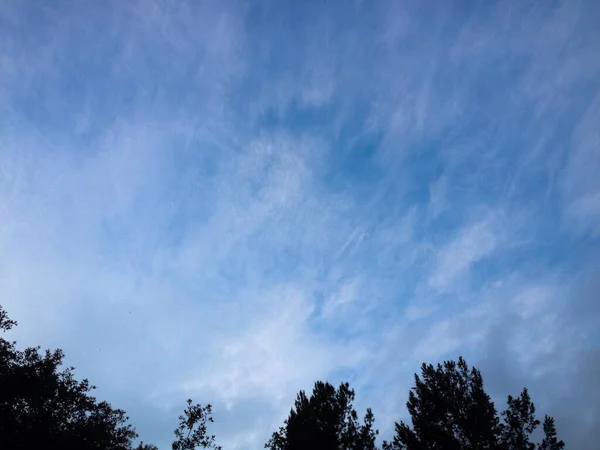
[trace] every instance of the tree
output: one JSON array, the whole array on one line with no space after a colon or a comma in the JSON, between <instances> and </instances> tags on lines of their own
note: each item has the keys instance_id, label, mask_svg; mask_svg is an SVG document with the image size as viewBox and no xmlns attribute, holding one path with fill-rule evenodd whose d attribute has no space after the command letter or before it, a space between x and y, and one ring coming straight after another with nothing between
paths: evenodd
<instances>
[{"instance_id":1,"label":"tree","mask_svg":"<svg viewBox=\"0 0 600 450\"><path fill-rule=\"evenodd\" d=\"M507 450L535 450L535 444L529 441L530 435L540 423L535 417L535 407L531 400L526 388L525 387L519 397L515 398L509 395L507 400L508 408L502 414L504 422L501 426L501 440L503 444L503 448Z\"/></svg>"},{"instance_id":2,"label":"tree","mask_svg":"<svg viewBox=\"0 0 600 450\"><path fill-rule=\"evenodd\" d=\"M61 370L64 354L59 350L40 352L40 347L21 350L16 349L16 343L0 338L0 447L14 450L38 448L41 442L45 449L56 449L75 448L83 450L101 449L112 450L125 450L131 448L131 442L137 435L132 426L126 423L128 419L122 410L112 408L110 404L104 401L98 401L88 393L96 388L90 385L88 380L77 381L74 376L72 366ZM4 309L0 305L0 330L7 331L17 324L9 319Z\"/></svg>"},{"instance_id":3,"label":"tree","mask_svg":"<svg viewBox=\"0 0 600 450\"><path fill-rule=\"evenodd\" d=\"M44 449L113 450L133 450L132 441L138 436L134 428L127 423L128 419L123 410L113 409L109 403L97 400L89 393L96 388L89 384L88 380L79 381L75 379L73 366L61 370L64 355L61 350L40 352L40 347L17 350L16 343L0 338L0 448L15 450L38 448L41 442ZM210 405L202 406L189 400L175 432L176 438L172 445L173 450L194 450L199 447L220 450L214 443L216 437L207 435L207 422L213 422ZM0 331L6 332L18 324L10 319L4 309L0 305ZM156 446L140 442L134 450L158 450Z\"/></svg>"},{"instance_id":4,"label":"tree","mask_svg":"<svg viewBox=\"0 0 600 450\"><path fill-rule=\"evenodd\" d=\"M287 419L283 425L264 446L271 450L296 450L315 449L348 450L375 450L375 438L379 431L374 430L374 415L369 408L364 418L363 425L359 423L358 416L352 405L355 395L348 383L342 383L337 390L330 383L316 382L311 396L307 397L304 391L300 391Z\"/></svg>"},{"instance_id":5,"label":"tree","mask_svg":"<svg viewBox=\"0 0 600 450\"><path fill-rule=\"evenodd\" d=\"M211 448L217 450L221 450L221 447L215 445L215 435L207 436L207 423L213 422L211 405L202 406L198 404L192 406L192 400L188 398L187 403L188 407L184 410L184 414L179 416L180 424L174 431L176 438L172 445L172 450L194 450L198 447L207 448Z\"/></svg>"},{"instance_id":6,"label":"tree","mask_svg":"<svg viewBox=\"0 0 600 450\"><path fill-rule=\"evenodd\" d=\"M556 431L555 426L554 418L546 415L543 424L543 428L545 437L541 443L538 447L538 450L562 450L565 445L562 440L558 440Z\"/></svg>"},{"instance_id":7,"label":"tree","mask_svg":"<svg viewBox=\"0 0 600 450\"><path fill-rule=\"evenodd\" d=\"M480 372L474 368L470 369L462 356L457 362L447 361L436 366L423 364L421 368L421 376L415 375L415 385L410 391L407 406L412 422L412 427L403 422L396 423L394 440L390 443L384 442L384 450L534 450L536 445L530 442L530 436L539 423L535 416L535 408L525 388L517 399L508 395L507 409L501 413L503 421L499 419L494 404L484 389ZM557 441L553 418L547 417L544 424L546 438L538 448L542 450L561 450L565 444L561 441Z\"/></svg>"},{"instance_id":8,"label":"tree","mask_svg":"<svg viewBox=\"0 0 600 450\"><path fill-rule=\"evenodd\" d=\"M144 442L142 440L140 443L134 450L158 450L158 449L155 445L151 444L144 444Z\"/></svg>"},{"instance_id":9,"label":"tree","mask_svg":"<svg viewBox=\"0 0 600 450\"><path fill-rule=\"evenodd\" d=\"M407 407L412 419L412 428L403 422L395 425L396 432L392 443L384 443L384 448L413 450L428 449L460 450L465 449L495 449L497 445L497 437L499 424L494 405L483 389L483 382L480 372L474 368L470 370L461 357L458 362L448 361L436 366L423 364L421 368L422 378L415 374L415 386L409 393Z\"/></svg>"}]
</instances>

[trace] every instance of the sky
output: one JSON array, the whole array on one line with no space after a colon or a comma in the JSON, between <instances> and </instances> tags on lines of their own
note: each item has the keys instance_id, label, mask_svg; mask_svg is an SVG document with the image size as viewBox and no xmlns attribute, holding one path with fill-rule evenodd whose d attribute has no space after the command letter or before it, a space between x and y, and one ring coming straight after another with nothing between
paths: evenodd
<instances>
[{"instance_id":1,"label":"sky","mask_svg":"<svg viewBox=\"0 0 600 450\"><path fill-rule=\"evenodd\" d=\"M212 405L218 443L227 449L260 449L284 420L299 389L311 389L315 380L350 381L359 413L371 406L382 438L391 439L394 421L407 420L405 403L419 365L464 357L480 370L498 409L527 385L540 415L554 415L567 448L596 449L600 424L600 29L600 3L593 0L551 1L175 1L165 0L97 1L0 1L0 303L20 325L10 333L21 344L64 349L67 363L98 386L97 395L126 410L142 439L167 449L186 398Z\"/></svg>"}]
</instances>

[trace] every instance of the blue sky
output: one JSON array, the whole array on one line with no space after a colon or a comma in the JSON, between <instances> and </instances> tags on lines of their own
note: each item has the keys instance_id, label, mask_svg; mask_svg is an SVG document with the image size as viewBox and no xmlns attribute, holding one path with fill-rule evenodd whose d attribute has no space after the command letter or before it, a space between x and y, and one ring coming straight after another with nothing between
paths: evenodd
<instances>
[{"instance_id":1,"label":"blue sky","mask_svg":"<svg viewBox=\"0 0 600 450\"><path fill-rule=\"evenodd\" d=\"M214 405L215 433L225 449L259 449L287 415L297 390L310 388L315 379L348 380L356 388L358 408L372 407L384 438L390 438L394 420L406 419L404 403L419 364L462 356L482 370L488 388L500 405L527 384L541 414L553 414L570 448L592 449L600 420L600 276L600 27L600 5L594 1L376 1L332 2L10 1L0 3L0 293L3 305L20 324L13 334L22 343L64 348L68 363L99 386L98 394L127 411L143 439L167 448L186 397Z\"/></svg>"}]
</instances>

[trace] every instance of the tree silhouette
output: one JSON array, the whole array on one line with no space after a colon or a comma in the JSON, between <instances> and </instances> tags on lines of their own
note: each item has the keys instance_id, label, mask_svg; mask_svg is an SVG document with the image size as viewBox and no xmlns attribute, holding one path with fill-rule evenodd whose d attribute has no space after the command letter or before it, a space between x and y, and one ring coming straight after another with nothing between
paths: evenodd
<instances>
[{"instance_id":1,"label":"tree silhouette","mask_svg":"<svg viewBox=\"0 0 600 450\"><path fill-rule=\"evenodd\" d=\"M409 393L407 407L411 416L412 428L404 422L397 423L395 427L395 435L392 443L384 442L384 450L534 450L536 445L530 442L530 436L540 422L535 418L535 407L526 388L516 399L508 395L507 408L502 414L502 423L499 418L493 403L483 387L483 380L479 371L474 368L470 369L462 356L457 362L447 361L436 366L423 364L421 368L421 376L415 375L415 385ZM552 417L546 417L544 424L546 439L538 446L539 450L561 450L565 444L557 439Z\"/></svg>"},{"instance_id":2,"label":"tree silhouette","mask_svg":"<svg viewBox=\"0 0 600 450\"><path fill-rule=\"evenodd\" d=\"M535 444L530 441L530 435L541 422L535 418L535 407L531 400L526 388L525 387L519 397L515 398L509 395L507 400L508 408L502 414L504 422L501 426L501 440L506 450L535 450Z\"/></svg>"},{"instance_id":3,"label":"tree silhouette","mask_svg":"<svg viewBox=\"0 0 600 450\"><path fill-rule=\"evenodd\" d=\"M142 440L134 450L158 450L158 449L155 445L151 444L144 444L144 442Z\"/></svg>"},{"instance_id":4,"label":"tree silhouette","mask_svg":"<svg viewBox=\"0 0 600 450\"><path fill-rule=\"evenodd\" d=\"M540 450L562 450L565 445L562 440L558 440L556 431L555 427L554 418L546 415L543 424L543 428L545 436L538 448Z\"/></svg>"},{"instance_id":5,"label":"tree silhouette","mask_svg":"<svg viewBox=\"0 0 600 450\"><path fill-rule=\"evenodd\" d=\"M483 389L483 382L480 372L474 368L470 370L462 357L458 362L448 361L436 366L423 364L421 368L421 377L415 374L415 386L409 393L407 407L412 419L412 428L403 422L395 425L396 432L392 443L384 443L385 449L433 449L455 450L464 449L496 449L499 423L493 403Z\"/></svg>"},{"instance_id":6,"label":"tree silhouette","mask_svg":"<svg viewBox=\"0 0 600 450\"><path fill-rule=\"evenodd\" d=\"M112 408L110 404L104 401L97 401L89 392L96 388L90 385L88 380L78 381L74 378L72 366L61 370L64 354L59 350L40 352L40 348L27 348L21 351L16 348L16 343L0 338L0 447L14 450L38 448L41 442L45 449L55 449L75 448L85 450L91 449L122 450L131 448L131 441L137 436L132 426L127 424L127 418L124 411ZM10 320L0 305L0 330L7 331L17 324Z\"/></svg>"},{"instance_id":7,"label":"tree silhouette","mask_svg":"<svg viewBox=\"0 0 600 450\"><path fill-rule=\"evenodd\" d=\"M207 436L207 423L213 422L211 405L202 406L198 404L192 406L192 400L188 398L187 403L188 407L184 410L184 414L179 416L180 424L174 431L176 438L172 445L172 450L194 450L199 447L204 448L211 448L217 450L221 450L220 446L215 445L215 435Z\"/></svg>"},{"instance_id":8,"label":"tree silhouette","mask_svg":"<svg viewBox=\"0 0 600 450\"><path fill-rule=\"evenodd\" d=\"M319 381L315 383L311 397L307 397L304 391L300 391L287 419L284 426L279 429L264 446L271 450L294 450L317 449L348 450L375 450L375 439L378 431L373 429L374 419L372 411L368 409L364 418L363 425L359 423L357 414L352 405L355 395L348 383L342 383L337 390L333 385Z\"/></svg>"},{"instance_id":9,"label":"tree silhouette","mask_svg":"<svg viewBox=\"0 0 600 450\"><path fill-rule=\"evenodd\" d=\"M16 343L0 338L0 448L14 450L38 448L42 443L44 449L111 450L158 450L156 446L140 442L134 449L131 442L138 436L134 428L127 423L128 418L122 410L113 408L106 401L98 401L89 393L96 388L89 384L88 380L77 381L74 376L74 368L70 367L61 370L64 354L59 350L40 352L40 347L17 350ZM213 422L210 405L204 406L188 401L179 425L175 430L175 439L172 445L172 450L194 450L199 448L221 449L214 442L216 437L207 435L207 423ZM5 310L0 305L0 331L5 332L18 324L10 319Z\"/></svg>"},{"instance_id":10,"label":"tree silhouette","mask_svg":"<svg viewBox=\"0 0 600 450\"><path fill-rule=\"evenodd\" d=\"M59 350L41 352L39 347L18 350L15 343L0 337L0 449L23 450L32 448L93 450L157 450L156 446L140 442L135 449L131 445L137 434L123 411L89 394L95 388L86 380L76 381L73 367L62 368L64 353ZM544 438L538 445L531 441L531 435L541 422L535 418L536 409L526 388L516 397L508 396L506 409L499 415L484 388L481 373L475 368L470 368L462 357L457 361L446 361L436 366L423 364L420 375L414 374L415 385L409 392L407 406L412 425L401 422L395 424L395 434L392 441L383 443L383 450L563 450L566 444L558 438L553 417L545 416L543 424ZM315 449L338 450L376 450L376 431L373 412L368 408L361 424L353 404L355 393L346 382L336 388L329 383L317 381L309 397L301 390L284 424L264 446L271 450L298 450ZM211 405L205 406L188 401L175 432L172 450L222 449L215 442L215 435L208 435L208 424L213 422ZM0 331L5 332L17 325L0 306Z\"/></svg>"}]
</instances>

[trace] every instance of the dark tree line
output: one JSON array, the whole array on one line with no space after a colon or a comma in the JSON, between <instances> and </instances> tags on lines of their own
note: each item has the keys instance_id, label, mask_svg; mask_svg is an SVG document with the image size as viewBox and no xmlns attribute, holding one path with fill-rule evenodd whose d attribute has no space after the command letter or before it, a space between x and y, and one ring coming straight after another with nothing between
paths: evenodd
<instances>
[{"instance_id":1,"label":"dark tree line","mask_svg":"<svg viewBox=\"0 0 600 450\"><path fill-rule=\"evenodd\" d=\"M91 393L95 388L86 380L76 381L73 367L62 368L64 354L59 350L41 352L40 347L18 350L15 343L0 337L0 448L10 450L34 449L127 450L158 450L154 445L141 443L134 447L133 441L138 437L124 412L103 401L98 401ZM383 441L382 450L562 450L565 445L557 436L554 419L546 415L543 421L543 440L537 444L531 440L533 431L541 424L535 415L535 407L526 388L516 397L508 395L506 408L499 414L484 388L481 373L460 358L458 362L447 361L437 366L422 364L420 376L415 373L415 386L410 390L407 405L412 424L397 422L392 442ZM271 450L375 450L378 431L374 427L375 417L368 408L361 421L353 405L355 394L347 382L336 388L329 383L318 381L309 397L301 390L284 424L264 446ZM189 399L174 434L173 450L194 450L200 448L222 449L215 442L215 437L208 433L208 425L213 422L211 406L195 404ZM0 331L6 332L15 325L0 305Z\"/></svg>"},{"instance_id":2,"label":"dark tree line","mask_svg":"<svg viewBox=\"0 0 600 450\"><path fill-rule=\"evenodd\" d=\"M41 352L39 347L18 350L15 343L0 337L0 448L8 450L28 450L42 448L46 450L131 450L138 433L128 422L128 418L123 410L115 409L105 401L98 401L91 393L95 388L87 379L76 381L73 367L62 368L64 354L59 350ZM197 448L219 448L214 443L215 438L207 434L207 424L213 421L210 406L193 405L190 399L183 415L179 417L180 423L175 432L175 440L172 446L173 450L193 450ZM0 331L7 332L17 323L10 319L0 305ZM134 450L157 450L153 445L140 443Z\"/></svg>"}]
</instances>

